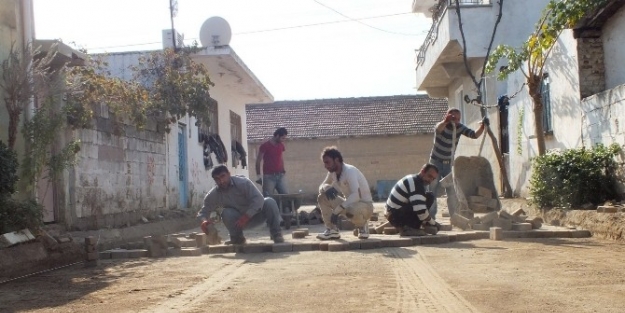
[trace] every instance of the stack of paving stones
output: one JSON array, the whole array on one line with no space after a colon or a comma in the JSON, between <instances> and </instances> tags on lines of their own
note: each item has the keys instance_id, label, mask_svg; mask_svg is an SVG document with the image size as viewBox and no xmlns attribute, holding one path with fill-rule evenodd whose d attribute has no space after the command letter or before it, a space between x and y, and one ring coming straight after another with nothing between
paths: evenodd
<instances>
[{"instance_id":1,"label":"stack of paving stones","mask_svg":"<svg viewBox=\"0 0 625 313\"><path fill-rule=\"evenodd\" d=\"M88 267L94 267L99 265L99 253L97 252L96 245L97 242L95 237L91 236L85 238L85 249L86 255L85 266Z\"/></svg>"},{"instance_id":2,"label":"stack of paving stones","mask_svg":"<svg viewBox=\"0 0 625 313\"><path fill-rule=\"evenodd\" d=\"M498 206L498 200L493 197L492 191L488 188L482 187L481 186L477 188L477 195L469 196L468 202L469 208L472 212L477 213L484 213L491 212L497 210Z\"/></svg>"},{"instance_id":3,"label":"stack of paving stones","mask_svg":"<svg viewBox=\"0 0 625 313\"><path fill-rule=\"evenodd\" d=\"M625 213L625 206L622 205L624 204L605 204L602 206L598 206L597 209L597 213L617 213L621 212Z\"/></svg>"}]
</instances>

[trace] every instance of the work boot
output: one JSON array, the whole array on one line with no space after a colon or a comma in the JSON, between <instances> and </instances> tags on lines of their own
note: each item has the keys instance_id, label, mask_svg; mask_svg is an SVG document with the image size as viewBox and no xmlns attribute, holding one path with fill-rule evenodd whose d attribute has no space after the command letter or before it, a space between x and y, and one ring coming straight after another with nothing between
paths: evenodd
<instances>
[{"instance_id":1,"label":"work boot","mask_svg":"<svg viewBox=\"0 0 625 313\"><path fill-rule=\"evenodd\" d=\"M223 243L226 245L242 245L246 243L246 241L245 237L231 237L231 239Z\"/></svg>"},{"instance_id":2,"label":"work boot","mask_svg":"<svg viewBox=\"0 0 625 313\"><path fill-rule=\"evenodd\" d=\"M273 239L274 243L283 243L285 241L282 234L279 234L272 236L272 241Z\"/></svg>"},{"instance_id":3,"label":"work boot","mask_svg":"<svg viewBox=\"0 0 625 313\"><path fill-rule=\"evenodd\" d=\"M322 240L335 239L340 239L340 234L338 230L334 229L329 229L329 227L326 231L317 235L317 238Z\"/></svg>"},{"instance_id":4,"label":"work boot","mask_svg":"<svg viewBox=\"0 0 625 313\"><path fill-rule=\"evenodd\" d=\"M400 236L404 237L407 236L426 236L427 234L424 230L420 229L415 229L407 226L400 230Z\"/></svg>"}]
</instances>

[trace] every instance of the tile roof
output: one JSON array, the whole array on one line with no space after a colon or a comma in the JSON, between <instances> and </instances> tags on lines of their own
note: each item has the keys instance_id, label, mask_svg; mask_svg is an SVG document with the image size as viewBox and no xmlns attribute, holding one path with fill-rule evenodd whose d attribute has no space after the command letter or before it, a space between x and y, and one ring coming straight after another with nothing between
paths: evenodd
<instances>
[{"instance_id":1,"label":"tile roof","mask_svg":"<svg viewBox=\"0 0 625 313\"><path fill-rule=\"evenodd\" d=\"M248 104L246 108L248 141L258 141L268 139L278 127L287 127L290 139L301 138L330 138L354 136L372 136L406 134L404 135L432 133L436 123L440 121L448 107L448 99L436 99L430 98L426 95L399 95L393 96L325 99L292 101L278 101L267 104Z\"/></svg>"}]
</instances>

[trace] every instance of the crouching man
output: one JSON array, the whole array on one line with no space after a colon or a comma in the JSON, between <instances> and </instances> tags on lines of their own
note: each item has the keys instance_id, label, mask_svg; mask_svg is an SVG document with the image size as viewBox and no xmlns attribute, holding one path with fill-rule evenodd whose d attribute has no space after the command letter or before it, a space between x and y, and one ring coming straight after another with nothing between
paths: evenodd
<instances>
[{"instance_id":1,"label":"crouching man","mask_svg":"<svg viewBox=\"0 0 625 313\"><path fill-rule=\"evenodd\" d=\"M373 212L373 201L367 180L360 170L353 166L342 162L343 158L337 147L326 147L323 151L321 156L324 166L328 172L326 177L319 189L318 204L321 211L324 223L327 228L325 232L318 234L316 238L324 240L340 238L340 233L337 225L342 214L356 226L358 230L358 238L363 239L369 238L368 222Z\"/></svg>"},{"instance_id":2,"label":"crouching man","mask_svg":"<svg viewBox=\"0 0 625 313\"><path fill-rule=\"evenodd\" d=\"M230 235L230 240L224 244L245 244L246 240L243 233L244 229L257 226L266 221L270 234L271 239L276 243L284 242L280 226L281 217L278 206L273 198L264 198L260 191L255 187L253 182L244 176L232 176L225 165L219 165L212 170L211 174L216 183L215 187L208 192L204 199L204 205L197 215L202 221L201 227L204 232L213 221L209 217L211 212L216 211L221 214L221 218Z\"/></svg>"},{"instance_id":3,"label":"crouching man","mask_svg":"<svg viewBox=\"0 0 625 313\"><path fill-rule=\"evenodd\" d=\"M386 216L390 224L398 229L401 236L414 236L425 235L425 233L436 234L440 229L440 225L429 215L429 209L437 198L430 192L425 192L425 187L437 178L438 174L438 170L436 166L430 163L424 165L418 174L407 175L396 183L386 202Z\"/></svg>"}]
</instances>

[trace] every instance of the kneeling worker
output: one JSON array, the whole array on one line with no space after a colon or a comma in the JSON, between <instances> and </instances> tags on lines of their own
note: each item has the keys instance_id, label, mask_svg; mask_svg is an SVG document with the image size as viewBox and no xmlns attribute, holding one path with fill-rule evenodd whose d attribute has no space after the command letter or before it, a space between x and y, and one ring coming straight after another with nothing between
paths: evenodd
<instances>
[{"instance_id":1,"label":"kneeling worker","mask_svg":"<svg viewBox=\"0 0 625 313\"><path fill-rule=\"evenodd\" d=\"M436 166L428 163L424 165L418 174L407 175L396 183L386 202L386 216L390 224L398 229L401 236L413 236L422 235L424 231L420 229L423 225L426 233L435 234L440 230L440 225L429 215L429 209L436 200L435 196L431 193L425 191L425 187L437 178L438 174L438 170Z\"/></svg>"},{"instance_id":2,"label":"kneeling worker","mask_svg":"<svg viewBox=\"0 0 625 313\"><path fill-rule=\"evenodd\" d=\"M369 238L368 222L373 212L373 201L367 180L360 170L353 166L343 162L343 158L337 147L326 147L323 151L321 157L325 167L328 172L325 180L321 185L319 190L318 203L324 223L327 228L325 232L318 234L317 238L322 240L333 239L339 239L340 235L337 224L342 214L356 226L358 230L358 238L363 239Z\"/></svg>"},{"instance_id":3,"label":"kneeling worker","mask_svg":"<svg viewBox=\"0 0 625 313\"><path fill-rule=\"evenodd\" d=\"M211 174L217 185L207 193L204 199L204 204L197 217L202 220L201 228L205 232L212 221L209 217L211 212L220 210L222 220L230 235L230 241L226 241L225 244L245 244L246 240L243 234L244 229L256 226L265 222L269 228L271 239L276 243L284 242L280 226L281 216L277 203L273 198L263 196L251 180L243 176L231 176L228 168L224 165L219 165L212 170Z\"/></svg>"}]
</instances>

